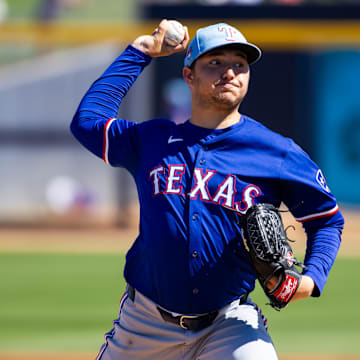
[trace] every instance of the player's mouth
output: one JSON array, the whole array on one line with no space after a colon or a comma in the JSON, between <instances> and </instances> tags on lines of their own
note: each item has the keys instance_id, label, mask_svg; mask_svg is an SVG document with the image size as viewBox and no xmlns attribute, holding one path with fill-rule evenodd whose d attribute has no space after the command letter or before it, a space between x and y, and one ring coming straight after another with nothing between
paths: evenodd
<instances>
[{"instance_id":1,"label":"player's mouth","mask_svg":"<svg viewBox=\"0 0 360 360\"><path fill-rule=\"evenodd\" d=\"M238 88L240 87L238 83L230 82L220 82L215 85L215 86L221 88L228 89L230 90L234 88Z\"/></svg>"}]
</instances>

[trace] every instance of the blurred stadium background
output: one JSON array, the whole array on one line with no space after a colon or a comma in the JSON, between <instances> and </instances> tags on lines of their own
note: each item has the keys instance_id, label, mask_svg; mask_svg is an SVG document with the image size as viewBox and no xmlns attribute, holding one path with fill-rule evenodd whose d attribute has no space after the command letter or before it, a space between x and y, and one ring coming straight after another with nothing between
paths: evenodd
<instances>
[{"instance_id":1,"label":"blurred stadium background","mask_svg":"<svg viewBox=\"0 0 360 360\"><path fill-rule=\"evenodd\" d=\"M70 352L85 354L84 358L92 358L102 341L102 333L108 331L124 286L122 277L123 256L137 232L137 197L132 179L121 169L112 169L83 149L69 133L69 123L84 92L126 45L139 35L152 32L161 18L176 18L188 26L192 37L197 27L224 20L240 28L249 40L259 45L264 51L263 59L253 67L250 90L241 110L273 129L296 140L320 165L344 212L347 224L341 254L325 299L298 304L284 314L269 314L280 353L285 354L296 350L304 360L314 353L330 359L360 356L360 319L357 302L360 287L355 277L360 261L359 231L360 179L360 0L202 0L184 1L118 0L0 0L0 321L0 360L11 355L26 359L25 354L47 353L43 358L56 358L54 353L65 352L62 358L70 358ZM182 54L166 59L155 59L128 94L118 115L138 122L157 116L169 116L176 122L184 121L189 113L189 93L181 77ZM290 344L293 329L309 349ZM301 248L304 238L297 225Z\"/></svg>"}]
</instances>

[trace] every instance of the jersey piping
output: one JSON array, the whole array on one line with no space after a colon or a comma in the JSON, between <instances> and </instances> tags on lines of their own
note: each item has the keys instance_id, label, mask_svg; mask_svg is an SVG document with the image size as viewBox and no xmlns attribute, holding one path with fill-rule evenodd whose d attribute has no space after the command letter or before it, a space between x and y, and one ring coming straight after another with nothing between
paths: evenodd
<instances>
[{"instance_id":1,"label":"jersey piping","mask_svg":"<svg viewBox=\"0 0 360 360\"><path fill-rule=\"evenodd\" d=\"M113 322L113 326L114 326L109 332L105 334L105 341L100 350L96 358L96 360L100 360L103 354L108 346L108 343L109 339L113 338L115 334L115 325L118 325L119 323L120 318L123 306L124 306L125 302L128 298L128 293L125 291L121 299L120 300L120 304L119 317L115 320Z\"/></svg>"},{"instance_id":2,"label":"jersey piping","mask_svg":"<svg viewBox=\"0 0 360 360\"><path fill-rule=\"evenodd\" d=\"M104 162L110 165L108 158L109 142L108 132L111 125L115 119L116 118L110 118L106 123L104 127L104 131L103 148L103 158Z\"/></svg>"},{"instance_id":3,"label":"jersey piping","mask_svg":"<svg viewBox=\"0 0 360 360\"><path fill-rule=\"evenodd\" d=\"M304 222L321 218L333 215L339 211L339 208L337 204L335 207L327 211L322 212L313 214L298 218L294 218L299 222Z\"/></svg>"}]
</instances>

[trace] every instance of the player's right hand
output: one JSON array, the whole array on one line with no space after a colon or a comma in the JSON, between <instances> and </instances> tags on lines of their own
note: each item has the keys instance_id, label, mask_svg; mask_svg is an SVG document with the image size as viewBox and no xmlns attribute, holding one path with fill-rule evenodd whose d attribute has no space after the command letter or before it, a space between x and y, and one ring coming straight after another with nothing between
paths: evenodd
<instances>
[{"instance_id":1,"label":"player's right hand","mask_svg":"<svg viewBox=\"0 0 360 360\"><path fill-rule=\"evenodd\" d=\"M163 19L155 30L152 35L144 35L137 38L131 45L152 57L158 57L167 56L175 53L180 52L185 50L189 41L189 35L188 30L186 26L184 26L185 30L185 36L183 41L178 45L174 47L167 45L164 40L166 31L167 30L168 22L166 19Z\"/></svg>"}]
</instances>

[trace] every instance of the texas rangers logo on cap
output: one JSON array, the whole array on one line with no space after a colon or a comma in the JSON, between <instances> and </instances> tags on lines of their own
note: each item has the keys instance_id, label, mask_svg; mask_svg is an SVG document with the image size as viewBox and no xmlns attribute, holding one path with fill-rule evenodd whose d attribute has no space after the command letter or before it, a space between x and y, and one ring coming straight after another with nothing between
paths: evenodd
<instances>
[{"instance_id":1,"label":"texas rangers logo on cap","mask_svg":"<svg viewBox=\"0 0 360 360\"><path fill-rule=\"evenodd\" d=\"M225 40L231 42L236 41L236 39L235 35L240 35L239 31L233 27L230 26L226 24L219 24L218 29L219 32L224 32L225 36Z\"/></svg>"},{"instance_id":2,"label":"texas rangers logo on cap","mask_svg":"<svg viewBox=\"0 0 360 360\"><path fill-rule=\"evenodd\" d=\"M261 50L255 45L248 42L241 32L232 26L225 23L219 23L198 29L194 37L189 45L189 49L185 57L184 62L184 67L190 67L195 60L207 52L216 48L229 45L230 44L238 45L246 55L249 64L256 62L261 56Z\"/></svg>"}]
</instances>

